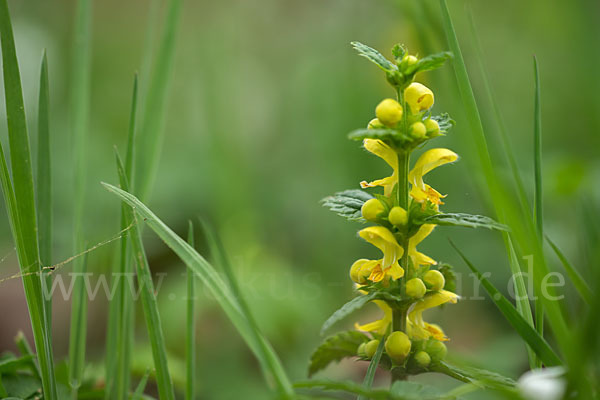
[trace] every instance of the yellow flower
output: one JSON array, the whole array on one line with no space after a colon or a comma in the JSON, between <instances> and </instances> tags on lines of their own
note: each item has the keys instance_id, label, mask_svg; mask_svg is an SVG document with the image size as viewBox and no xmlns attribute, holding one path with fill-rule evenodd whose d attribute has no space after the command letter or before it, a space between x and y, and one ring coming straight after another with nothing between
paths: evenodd
<instances>
[{"instance_id":1,"label":"yellow flower","mask_svg":"<svg viewBox=\"0 0 600 400\"><path fill-rule=\"evenodd\" d=\"M442 290L426 297L412 306L407 319L407 330L410 337L417 339L425 339L432 337L438 340L443 341L448 340L441 328L434 324L430 324L423 321L422 313L426 310L449 302L455 304L458 300L458 295L449 291Z\"/></svg>"},{"instance_id":2,"label":"yellow flower","mask_svg":"<svg viewBox=\"0 0 600 400\"><path fill-rule=\"evenodd\" d=\"M435 148L427 151L420 156L412 170L410 172L408 177L412 187L410 194L415 201L423 203L427 200L436 205L444 204L440 199L445 197L430 186L424 183L423 176L432 170L442 165L456 161L458 159L458 155L450 150L442 148Z\"/></svg>"},{"instance_id":3,"label":"yellow flower","mask_svg":"<svg viewBox=\"0 0 600 400\"><path fill-rule=\"evenodd\" d=\"M390 127L394 126L402 119L403 111L402 107L396 100L387 98L380 102L376 108L375 112L378 120L383 124Z\"/></svg>"},{"instance_id":4,"label":"yellow flower","mask_svg":"<svg viewBox=\"0 0 600 400\"><path fill-rule=\"evenodd\" d=\"M382 251L383 257L373 268L368 279L374 282L382 281L384 278L389 277L395 280L403 276L405 271L399 266L398 261L403 253L403 248L397 242L391 231L384 227L380 226L372 226L359 231L359 236Z\"/></svg>"},{"instance_id":5,"label":"yellow flower","mask_svg":"<svg viewBox=\"0 0 600 400\"><path fill-rule=\"evenodd\" d=\"M404 94L406 102L409 105L412 112L415 113L421 112L428 109L432 107L434 103L434 94L430 89L423 85L417 82L413 82L406 88Z\"/></svg>"},{"instance_id":6,"label":"yellow flower","mask_svg":"<svg viewBox=\"0 0 600 400\"><path fill-rule=\"evenodd\" d=\"M387 304L385 301L377 300L372 301L385 313L382 319L378 320L362 325L355 323L355 329L366 332L374 332L383 335L387 332L388 327L392 321L393 312L391 308Z\"/></svg>"},{"instance_id":7,"label":"yellow flower","mask_svg":"<svg viewBox=\"0 0 600 400\"><path fill-rule=\"evenodd\" d=\"M383 159L387 164L393 168L393 174L388 177L370 182L362 181L360 184L362 188L382 186L384 187L384 195L389 196L398 181L398 175L397 170L398 164L397 153L389 146L379 139L364 139L363 144L365 149Z\"/></svg>"},{"instance_id":8,"label":"yellow flower","mask_svg":"<svg viewBox=\"0 0 600 400\"><path fill-rule=\"evenodd\" d=\"M416 234L412 236L409 240L409 248L408 252L411 259L415 268L417 268L422 265L435 265L437 262L425 254L421 253L416 250L417 245L425 239L433 230L435 228L435 224L423 224L419 229Z\"/></svg>"}]
</instances>

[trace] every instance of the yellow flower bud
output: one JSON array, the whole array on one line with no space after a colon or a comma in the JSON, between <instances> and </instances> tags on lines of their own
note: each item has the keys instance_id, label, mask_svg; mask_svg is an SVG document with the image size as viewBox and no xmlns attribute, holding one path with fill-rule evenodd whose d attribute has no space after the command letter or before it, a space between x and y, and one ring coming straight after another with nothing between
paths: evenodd
<instances>
[{"instance_id":1,"label":"yellow flower bud","mask_svg":"<svg viewBox=\"0 0 600 400\"><path fill-rule=\"evenodd\" d=\"M396 332L391 333L387 339L385 344L385 348L388 355L395 363L399 364L403 363L407 356L410 352L411 348L411 342L407 335L403 332L399 331L394 331Z\"/></svg>"},{"instance_id":2,"label":"yellow flower bud","mask_svg":"<svg viewBox=\"0 0 600 400\"><path fill-rule=\"evenodd\" d=\"M357 356L365 358L367 357L366 352L366 342L364 342L360 344L357 350Z\"/></svg>"},{"instance_id":3,"label":"yellow flower bud","mask_svg":"<svg viewBox=\"0 0 600 400\"><path fill-rule=\"evenodd\" d=\"M379 121L386 126L391 127L395 126L401 119L403 114L403 110L401 105L394 99L388 98L380 102L376 108L376 115Z\"/></svg>"},{"instance_id":4,"label":"yellow flower bud","mask_svg":"<svg viewBox=\"0 0 600 400\"><path fill-rule=\"evenodd\" d=\"M410 133L412 137L420 139L425 137L427 132L427 129L424 123L420 122L414 122L410 127Z\"/></svg>"},{"instance_id":5,"label":"yellow flower bud","mask_svg":"<svg viewBox=\"0 0 600 400\"><path fill-rule=\"evenodd\" d=\"M402 60L402 64L407 66L411 66L417 63L418 62L418 58L412 55L405 55L403 59Z\"/></svg>"},{"instance_id":6,"label":"yellow flower bud","mask_svg":"<svg viewBox=\"0 0 600 400\"><path fill-rule=\"evenodd\" d=\"M437 134L440 132L440 128L438 123L436 120L432 119L428 119L425 121L425 125L427 133L433 134Z\"/></svg>"},{"instance_id":7,"label":"yellow flower bud","mask_svg":"<svg viewBox=\"0 0 600 400\"><path fill-rule=\"evenodd\" d=\"M431 362L431 358L429 354L427 352L423 351L419 351L414 355L414 359L417 365L423 368L424 368L428 367Z\"/></svg>"},{"instance_id":8,"label":"yellow flower bud","mask_svg":"<svg viewBox=\"0 0 600 400\"><path fill-rule=\"evenodd\" d=\"M425 283L428 288L434 291L438 291L442 289L445 284L445 280L444 276L440 271L436 270L429 270L424 275L423 279Z\"/></svg>"},{"instance_id":9,"label":"yellow flower bud","mask_svg":"<svg viewBox=\"0 0 600 400\"><path fill-rule=\"evenodd\" d=\"M425 295L426 291L425 285L421 279L417 278L413 278L406 282L406 294L411 297L415 299L421 298Z\"/></svg>"},{"instance_id":10,"label":"yellow flower bud","mask_svg":"<svg viewBox=\"0 0 600 400\"><path fill-rule=\"evenodd\" d=\"M378 118L373 118L368 124L367 129L379 129L384 128L384 126L380 121Z\"/></svg>"},{"instance_id":11,"label":"yellow flower bud","mask_svg":"<svg viewBox=\"0 0 600 400\"><path fill-rule=\"evenodd\" d=\"M415 113L421 112L430 108L431 108L434 103L434 97L433 93L430 89L423 85L417 82L413 82L406 88L404 94L406 101L409 105L412 112Z\"/></svg>"},{"instance_id":12,"label":"yellow flower bud","mask_svg":"<svg viewBox=\"0 0 600 400\"><path fill-rule=\"evenodd\" d=\"M389 222L396 226L405 226L408 222L408 214L407 212L404 208L397 206L391 209L388 215L388 218Z\"/></svg>"},{"instance_id":13,"label":"yellow flower bud","mask_svg":"<svg viewBox=\"0 0 600 400\"><path fill-rule=\"evenodd\" d=\"M364 218L368 221L372 221L372 222L377 220L379 215L385 211L384 207L378 199L370 199L365 202L361 208L361 213Z\"/></svg>"},{"instance_id":14,"label":"yellow flower bud","mask_svg":"<svg viewBox=\"0 0 600 400\"><path fill-rule=\"evenodd\" d=\"M373 267L373 261L365 259L360 259L355 261L351 267L350 272L350 276L353 282L360 284L366 283L367 279L370 275L372 271Z\"/></svg>"},{"instance_id":15,"label":"yellow flower bud","mask_svg":"<svg viewBox=\"0 0 600 400\"><path fill-rule=\"evenodd\" d=\"M365 348L365 354L367 358L372 358L375 354L379 345L380 341L375 339L370 341L366 343Z\"/></svg>"},{"instance_id":16,"label":"yellow flower bud","mask_svg":"<svg viewBox=\"0 0 600 400\"><path fill-rule=\"evenodd\" d=\"M434 339L430 339L426 346L426 352L430 355L432 362L438 362L442 360L446 357L447 352L447 348L443 342Z\"/></svg>"}]
</instances>

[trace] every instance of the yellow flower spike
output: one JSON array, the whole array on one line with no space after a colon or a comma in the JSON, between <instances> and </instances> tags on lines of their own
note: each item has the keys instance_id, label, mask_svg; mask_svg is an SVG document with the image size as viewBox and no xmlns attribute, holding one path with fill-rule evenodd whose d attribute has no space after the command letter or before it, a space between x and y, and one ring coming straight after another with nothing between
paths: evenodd
<instances>
[{"instance_id":1,"label":"yellow flower spike","mask_svg":"<svg viewBox=\"0 0 600 400\"><path fill-rule=\"evenodd\" d=\"M403 249L397 242L391 231L384 227L380 226L370 226L359 231L359 236L382 251L383 252L382 269L387 269L397 262L403 254Z\"/></svg>"},{"instance_id":2,"label":"yellow flower spike","mask_svg":"<svg viewBox=\"0 0 600 400\"><path fill-rule=\"evenodd\" d=\"M376 266L380 264L380 260L358 259L351 267L350 272L350 276L353 282L360 284L365 284L368 278L371 274L373 270Z\"/></svg>"},{"instance_id":3,"label":"yellow flower spike","mask_svg":"<svg viewBox=\"0 0 600 400\"><path fill-rule=\"evenodd\" d=\"M372 332L384 335L392 321L393 312L391 308L383 301L379 300L375 300L374 303L385 313L382 319L369 323L363 325L355 324L355 329L366 332Z\"/></svg>"},{"instance_id":4,"label":"yellow flower spike","mask_svg":"<svg viewBox=\"0 0 600 400\"><path fill-rule=\"evenodd\" d=\"M368 124L367 129L379 129L384 128L384 125L380 122L378 118L373 118Z\"/></svg>"},{"instance_id":5,"label":"yellow flower spike","mask_svg":"<svg viewBox=\"0 0 600 400\"><path fill-rule=\"evenodd\" d=\"M405 89L404 94L406 102L410 107L412 113L418 113L426 110L432 107L434 103L434 94L430 89L423 85L419 83L413 82Z\"/></svg>"},{"instance_id":6,"label":"yellow flower spike","mask_svg":"<svg viewBox=\"0 0 600 400\"><path fill-rule=\"evenodd\" d=\"M427 129L425 124L421 122L414 122L410 127L410 135L415 138L417 139L421 139L425 137L427 133Z\"/></svg>"},{"instance_id":7,"label":"yellow flower spike","mask_svg":"<svg viewBox=\"0 0 600 400\"><path fill-rule=\"evenodd\" d=\"M421 155L408 175L409 182L413 185L410 193L411 197L418 202L423 202L427 200L437 205L444 203L439 199L445 197L423 182L423 176L432 170L442 165L454 162L458 159L458 155L449 149L439 148L435 148L427 151Z\"/></svg>"},{"instance_id":8,"label":"yellow flower spike","mask_svg":"<svg viewBox=\"0 0 600 400\"><path fill-rule=\"evenodd\" d=\"M366 201L361 208L361 213L364 218L368 221L373 222L377 220L379 215L383 213L385 209L382 203L377 199L373 198Z\"/></svg>"},{"instance_id":9,"label":"yellow flower spike","mask_svg":"<svg viewBox=\"0 0 600 400\"><path fill-rule=\"evenodd\" d=\"M384 195L389 196L398 181L397 168L397 153L389 146L379 139L364 139L363 144L364 148L371 153L383 159L387 164L393 168L393 174L388 177L370 182L362 181L360 184L362 188L382 186L384 187Z\"/></svg>"},{"instance_id":10,"label":"yellow flower spike","mask_svg":"<svg viewBox=\"0 0 600 400\"><path fill-rule=\"evenodd\" d=\"M438 292L427 296L420 301L414 304L408 315L407 324L409 336L416 339L426 339L430 337L434 337L438 340L448 340L439 326L427 323L423 321L422 313L426 310L449 302L452 303L456 303L459 297L454 293L445 290L441 290Z\"/></svg>"},{"instance_id":11,"label":"yellow flower spike","mask_svg":"<svg viewBox=\"0 0 600 400\"><path fill-rule=\"evenodd\" d=\"M381 123L389 127L393 127L402 119L403 111L402 106L394 99L389 98L385 99L378 104L375 111L378 119Z\"/></svg>"}]
</instances>

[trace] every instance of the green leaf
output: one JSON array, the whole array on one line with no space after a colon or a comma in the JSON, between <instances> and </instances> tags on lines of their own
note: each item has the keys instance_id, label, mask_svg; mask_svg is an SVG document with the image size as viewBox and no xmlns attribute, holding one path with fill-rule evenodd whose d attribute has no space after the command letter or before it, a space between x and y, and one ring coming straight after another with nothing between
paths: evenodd
<instances>
[{"instance_id":1,"label":"green leaf","mask_svg":"<svg viewBox=\"0 0 600 400\"><path fill-rule=\"evenodd\" d=\"M376 50L370 47L359 42L351 42L351 44L356 51L362 56L374 63L380 68L385 71L391 73L397 71L398 67L386 58L380 53Z\"/></svg>"},{"instance_id":2,"label":"green leaf","mask_svg":"<svg viewBox=\"0 0 600 400\"><path fill-rule=\"evenodd\" d=\"M513 379L504 376L498 373L472 367L454 365L444 361L432 366L432 371L442 373L464 382L471 383L482 388L499 389L515 389L516 383Z\"/></svg>"},{"instance_id":3,"label":"green leaf","mask_svg":"<svg viewBox=\"0 0 600 400\"><path fill-rule=\"evenodd\" d=\"M325 368L332 362L338 362L347 357L356 357L359 345L370 340L365 334L357 331L345 331L329 337L315 350L310 359L309 372L309 376Z\"/></svg>"},{"instance_id":4,"label":"green leaf","mask_svg":"<svg viewBox=\"0 0 600 400\"><path fill-rule=\"evenodd\" d=\"M554 242L550 240L550 238L546 235L546 239L561 262L567 274L582 298L585 301L589 304L593 304L593 294L589 286L574 266L570 263L562 252Z\"/></svg>"},{"instance_id":5,"label":"green leaf","mask_svg":"<svg viewBox=\"0 0 600 400\"><path fill-rule=\"evenodd\" d=\"M327 197L321 201L323 205L339 215L350 220L354 220L364 222L361 212L362 205L367 201L374 198L372 195L364 191L356 189L349 190L346 190Z\"/></svg>"},{"instance_id":6,"label":"green leaf","mask_svg":"<svg viewBox=\"0 0 600 400\"><path fill-rule=\"evenodd\" d=\"M477 228L481 227L505 231L511 230L505 225L499 223L488 217L479 215L474 215L462 213L441 213L428 217L424 218L423 222L429 224L435 224L443 226L460 226L464 227Z\"/></svg>"},{"instance_id":7,"label":"green leaf","mask_svg":"<svg viewBox=\"0 0 600 400\"><path fill-rule=\"evenodd\" d=\"M366 305L369 302L377 297L378 293L377 292L373 292L365 295L359 295L343 305L342 307L337 310L326 320L322 326L321 331L321 336L332 326L336 323L352 313Z\"/></svg>"},{"instance_id":8,"label":"green leaf","mask_svg":"<svg viewBox=\"0 0 600 400\"><path fill-rule=\"evenodd\" d=\"M367 389L363 386L351 381L314 380L309 380L307 381L301 381L294 383L294 387L298 389L312 389L329 392L340 392L362 396L365 398L379 400L404 400L396 396L392 396L389 391L383 390L377 390ZM317 398L321 398L325 394L317 393ZM336 396L332 393L331 398L339 399L340 397Z\"/></svg>"},{"instance_id":9,"label":"green leaf","mask_svg":"<svg viewBox=\"0 0 600 400\"><path fill-rule=\"evenodd\" d=\"M377 139L385 141L392 141L400 146L402 146L408 143L414 143L418 144L424 140L422 139L417 140L406 134L398 130L385 128L381 129L358 129L353 131L348 134L348 138L352 140L359 141L366 139Z\"/></svg>"},{"instance_id":10,"label":"green leaf","mask_svg":"<svg viewBox=\"0 0 600 400\"><path fill-rule=\"evenodd\" d=\"M407 50L405 46L400 44L395 44L392 49L392 54L397 64L399 64L407 53Z\"/></svg>"},{"instance_id":11,"label":"green leaf","mask_svg":"<svg viewBox=\"0 0 600 400\"><path fill-rule=\"evenodd\" d=\"M441 272L444 277L445 281L444 287L443 289L448 291L455 292L456 290L456 274L454 273L454 269L452 265L442 262L438 262L437 269Z\"/></svg>"},{"instance_id":12,"label":"green leaf","mask_svg":"<svg viewBox=\"0 0 600 400\"><path fill-rule=\"evenodd\" d=\"M444 113L435 116L431 116L431 120L432 119L439 123L438 124L440 128L440 133L444 134L448 132L451 128L455 126L456 122L452 119L451 119L448 113Z\"/></svg>"},{"instance_id":13,"label":"green leaf","mask_svg":"<svg viewBox=\"0 0 600 400\"><path fill-rule=\"evenodd\" d=\"M19 68L7 0L0 0L0 32L4 89L12 172L12 181L2 146L0 145L0 179L6 206L9 216L11 229L16 247L29 314L42 377L42 384L45 397L50 400L55 400L57 396L54 374L54 365L51 338L51 321L45 307L40 275L30 273L40 272L35 201L34 194L33 172L31 165L31 157Z\"/></svg>"},{"instance_id":14,"label":"green leaf","mask_svg":"<svg viewBox=\"0 0 600 400\"><path fill-rule=\"evenodd\" d=\"M452 53L446 51L443 52L432 54L422 58L414 65L408 68L406 72L410 74L414 74L425 71L432 70L442 67L445 62L453 57Z\"/></svg>"},{"instance_id":15,"label":"green leaf","mask_svg":"<svg viewBox=\"0 0 600 400\"><path fill-rule=\"evenodd\" d=\"M39 380L29 375L21 374L11 375L2 375L2 384L9 398L12 397L20 399L30 399L39 394L39 390L41 387Z\"/></svg>"},{"instance_id":16,"label":"green leaf","mask_svg":"<svg viewBox=\"0 0 600 400\"><path fill-rule=\"evenodd\" d=\"M0 373L14 373L25 368L29 369L32 363L33 356L28 355L17 358L11 357L0 360Z\"/></svg>"},{"instance_id":17,"label":"green leaf","mask_svg":"<svg viewBox=\"0 0 600 400\"><path fill-rule=\"evenodd\" d=\"M194 272L202 281L205 287L210 290L215 299L223 309L264 368L268 365L258 344L255 339L255 335L230 288L216 271L213 266L209 263L196 251L177 235L149 209L133 195L112 185L103 183L105 188L116 195L136 211L136 212L148 225ZM286 390L285 398L292 398L292 394L286 395L292 391L290 386ZM285 382L283 377L278 377L277 382ZM260 340L266 341L263 336Z\"/></svg>"},{"instance_id":18,"label":"green leaf","mask_svg":"<svg viewBox=\"0 0 600 400\"><path fill-rule=\"evenodd\" d=\"M487 293L506 319L520 336L525 340L546 366L562 365L562 362L549 345L518 311L512 303L501 293L494 286L488 279L483 276L480 272L466 257L456 246L451 240L451 244L461 257L474 274L475 273L482 284Z\"/></svg>"}]
</instances>

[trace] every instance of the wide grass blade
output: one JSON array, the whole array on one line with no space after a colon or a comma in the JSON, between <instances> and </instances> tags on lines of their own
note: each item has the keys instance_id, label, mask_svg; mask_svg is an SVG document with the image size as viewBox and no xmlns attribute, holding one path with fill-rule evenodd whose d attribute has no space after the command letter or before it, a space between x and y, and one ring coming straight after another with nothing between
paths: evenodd
<instances>
[{"instance_id":1,"label":"wide grass blade","mask_svg":"<svg viewBox=\"0 0 600 400\"><path fill-rule=\"evenodd\" d=\"M369 365L365 376L363 382L363 388L367 390L371 388L374 380L374 376L380 361L383 351L386 337L381 339L376 351ZM366 400L367 398L362 394L358 396L357 400Z\"/></svg>"},{"instance_id":2,"label":"wide grass blade","mask_svg":"<svg viewBox=\"0 0 600 400\"><path fill-rule=\"evenodd\" d=\"M476 274L479 280L492 300L507 320L515 330L529 345L543 363L548 366L562 365L562 363L560 359L545 340L523 317L506 297L486 278L481 273L466 257L452 241L451 244L472 272Z\"/></svg>"},{"instance_id":3,"label":"wide grass blade","mask_svg":"<svg viewBox=\"0 0 600 400\"><path fill-rule=\"evenodd\" d=\"M133 195L112 185L103 183L106 189L115 194L123 201L130 205L139 216L143 218L148 225L194 272L202 281L204 287L211 291L215 299L221 306L259 361L263 369L269 371L269 363L263 354L262 345L255 340L256 333L251 327L236 298L230 288L216 271L213 266L209 263L187 243L177 235ZM274 381L282 385L279 390L283 398L293 398L293 390L286 377L280 377ZM273 351L263 336L261 339L270 351Z\"/></svg>"},{"instance_id":4,"label":"wide grass blade","mask_svg":"<svg viewBox=\"0 0 600 400\"><path fill-rule=\"evenodd\" d=\"M106 347L106 380L105 399L127 399L130 383L130 375L131 345L133 338L134 330L133 321L134 307L129 278L133 276L132 263L128 236L124 235L120 240L119 261L114 270L113 283L116 287L114 298L110 300ZM132 167L134 155L134 140L136 128L136 119L138 99L138 79L136 74L134 79L125 164L125 174L128 182L132 182ZM123 204L121 208L121 215L120 228L124 231L127 227L127 215L129 208Z\"/></svg>"},{"instance_id":5,"label":"wide grass blade","mask_svg":"<svg viewBox=\"0 0 600 400\"><path fill-rule=\"evenodd\" d=\"M49 97L48 66L46 52L44 51L42 58L40 73L40 83L38 107L38 135L37 158L37 178L36 182L38 225L39 254L41 266L45 266L52 265L52 222L53 218L52 213L52 201L51 152L49 118L50 113L49 106ZM48 293L52 283L52 274L42 272L42 285L44 285L44 293ZM52 298L49 296L44 296L44 301L49 321L51 322L52 312Z\"/></svg>"},{"instance_id":6,"label":"wide grass blade","mask_svg":"<svg viewBox=\"0 0 600 400\"><path fill-rule=\"evenodd\" d=\"M50 320L45 307L40 274L28 274L32 272L40 272L36 215L32 166L19 68L7 0L0 0L0 36L2 51L2 61L10 151L12 164L12 183L2 146L0 144L0 178L11 227L17 250L21 272L25 275L22 277L42 378L42 386L45 397L52 400L57 398L50 330Z\"/></svg>"},{"instance_id":7,"label":"wide grass blade","mask_svg":"<svg viewBox=\"0 0 600 400\"><path fill-rule=\"evenodd\" d=\"M453 63L458 85L470 128L470 132L478 153L480 164L480 169L483 174L500 222L506 221L513 231L516 245L522 253L533 256L533 280L536 293L540 293L543 279L549 272L541 244L538 239L535 227L531 219L519 212L522 207L509 196L510 191L506 190L500 183L497 176L489 153L481 119L460 47L448 8L445 0L439 1L442 12L442 17L444 28L450 49L454 54ZM547 313L549 322L557 342L563 351L567 351L571 340L571 333L567 325L561 303L556 288L547 284L548 296L538 296Z\"/></svg>"},{"instance_id":8,"label":"wide grass blade","mask_svg":"<svg viewBox=\"0 0 600 400\"><path fill-rule=\"evenodd\" d=\"M195 397L196 353L195 338L196 331L195 292L195 275L191 269L186 268L187 287L186 330L186 383L185 400L193 400ZM194 248L194 234L193 223L189 220L188 233L188 244Z\"/></svg>"},{"instance_id":9,"label":"wide grass blade","mask_svg":"<svg viewBox=\"0 0 600 400\"><path fill-rule=\"evenodd\" d=\"M77 4L73 50L71 63L70 102L71 127L73 141L74 201L73 238L74 254L80 254L84 249L83 217L85 200L86 155L85 146L89 115L90 87L90 75L92 7L91 0L79 0ZM77 392L82 380L85 362L87 311L87 302L83 276L86 271L86 262L80 258L76 258L73 263L73 270L75 278L71 308L71 323L69 341L69 383L71 387L73 396L77 397Z\"/></svg>"},{"instance_id":10,"label":"wide grass blade","mask_svg":"<svg viewBox=\"0 0 600 400\"><path fill-rule=\"evenodd\" d=\"M138 137L136 143L137 155L135 163L135 173L134 192L144 199L149 195L158 164L160 153L165 116L167 93L169 85L174 55L176 34L178 25L182 0L170 0L163 32L161 38L160 44L147 94L144 99L144 107L141 122L141 133Z\"/></svg>"},{"instance_id":11,"label":"wide grass blade","mask_svg":"<svg viewBox=\"0 0 600 400\"><path fill-rule=\"evenodd\" d=\"M591 305L593 302L593 293L589 286L584 279L571 263L568 260L564 254L552 240L546 236L546 240L553 250L561 262L571 281L582 298L587 304Z\"/></svg>"},{"instance_id":12,"label":"wide grass blade","mask_svg":"<svg viewBox=\"0 0 600 400\"><path fill-rule=\"evenodd\" d=\"M160 400L175 400L174 389L171 376L169 372L166 348L152 276L143 245L140 232L133 209L130 208L126 214L126 220L127 226L131 226L129 237L130 237L132 249L137 267L136 269L142 305L156 371L156 378L159 395ZM125 167L116 153L117 166L121 187L128 189L129 185L126 176Z\"/></svg>"},{"instance_id":13,"label":"wide grass blade","mask_svg":"<svg viewBox=\"0 0 600 400\"><path fill-rule=\"evenodd\" d=\"M216 264L221 266L234 296L237 300L241 310L248 321L251 329L250 333L253 335L255 341L259 346L258 350L262 353L262 358L266 361L267 373L274 378L277 386L282 394L291 396L293 392L291 385L278 357L270 345L265 339L255 318L238 283L222 242L216 232L205 223L203 223L204 228L210 249L216 260Z\"/></svg>"}]
</instances>

